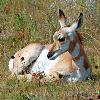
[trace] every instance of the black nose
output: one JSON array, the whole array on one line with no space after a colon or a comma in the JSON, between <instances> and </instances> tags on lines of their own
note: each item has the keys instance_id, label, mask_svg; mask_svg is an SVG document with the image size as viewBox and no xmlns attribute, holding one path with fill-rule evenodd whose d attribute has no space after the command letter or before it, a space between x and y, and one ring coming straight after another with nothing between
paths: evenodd
<instances>
[{"instance_id":1,"label":"black nose","mask_svg":"<svg viewBox=\"0 0 100 100\"><path fill-rule=\"evenodd\" d=\"M61 37L57 40L60 42L61 42L65 41L65 37Z\"/></svg>"},{"instance_id":2,"label":"black nose","mask_svg":"<svg viewBox=\"0 0 100 100\"><path fill-rule=\"evenodd\" d=\"M48 59L53 56L54 53L51 53L51 52L47 54L47 57Z\"/></svg>"}]
</instances>

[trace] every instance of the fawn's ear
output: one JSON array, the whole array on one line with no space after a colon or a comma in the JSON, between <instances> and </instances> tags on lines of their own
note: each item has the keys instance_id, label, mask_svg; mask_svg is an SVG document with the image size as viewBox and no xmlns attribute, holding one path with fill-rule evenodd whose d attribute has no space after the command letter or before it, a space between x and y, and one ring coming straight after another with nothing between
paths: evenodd
<instances>
[{"instance_id":1,"label":"fawn's ear","mask_svg":"<svg viewBox=\"0 0 100 100\"><path fill-rule=\"evenodd\" d=\"M77 28L77 29L81 27L83 23L83 13L80 13L79 18L78 16L77 25L78 23Z\"/></svg>"},{"instance_id":2,"label":"fawn's ear","mask_svg":"<svg viewBox=\"0 0 100 100\"><path fill-rule=\"evenodd\" d=\"M68 32L72 32L81 27L83 22L83 13L80 13L80 14L77 20L75 20L77 21L73 23L68 29L69 29Z\"/></svg>"},{"instance_id":3,"label":"fawn's ear","mask_svg":"<svg viewBox=\"0 0 100 100\"><path fill-rule=\"evenodd\" d=\"M66 18L64 13L60 8L59 10L59 21L61 28L65 26L66 26Z\"/></svg>"}]
</instances>

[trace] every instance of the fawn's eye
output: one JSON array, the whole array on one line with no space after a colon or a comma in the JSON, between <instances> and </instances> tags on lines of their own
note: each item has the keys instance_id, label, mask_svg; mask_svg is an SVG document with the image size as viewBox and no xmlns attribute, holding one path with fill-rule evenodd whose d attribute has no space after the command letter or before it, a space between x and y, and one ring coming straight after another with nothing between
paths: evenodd
<instances>
[{"instance_id":1,"label":"fawn's eye","mask_svg":"<svg viewBox=\"0 0 100 100\"><path fill-rule=\"evenodd\" d=\"M65 37L60 37L59 36L58 41L61 42L65 41Z\"/></svg>"}]
</instances>

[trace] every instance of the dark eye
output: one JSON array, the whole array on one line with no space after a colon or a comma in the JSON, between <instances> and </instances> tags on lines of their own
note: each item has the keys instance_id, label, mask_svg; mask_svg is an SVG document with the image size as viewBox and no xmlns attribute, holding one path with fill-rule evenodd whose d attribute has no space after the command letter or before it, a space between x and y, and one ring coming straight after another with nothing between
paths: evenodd
<instances>
[{"instance_id":1,"label":"dark eye","mask_svg":"<svg viewBox=\"0 0 100 100\"><path fill-rule=\"evenodd\" d=\"M58 38L58 41L61 42L65 41L65 37L62 37Z\"/></svg>"}]
</instances>

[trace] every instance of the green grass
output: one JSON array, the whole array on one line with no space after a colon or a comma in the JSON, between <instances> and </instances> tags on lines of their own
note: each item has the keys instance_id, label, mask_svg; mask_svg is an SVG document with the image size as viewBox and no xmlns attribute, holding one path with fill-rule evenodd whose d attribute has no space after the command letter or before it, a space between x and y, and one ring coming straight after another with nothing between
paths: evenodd
<instances>
[{"instance_id":1,"label":"green grass","mask_svg":"<svg viewBox=\"0 0 100 100\"><path fill-rule=\"evenodd\" d=\"M0 100L89 100L90 98L94 100L97 100L98 96L99 95L100 95L100 46L100 29L99 31L100 25L100 8L99 4L100 4L99 0L98 1L94 0L93 7L86 4L84 0L77 0L76 4L77 6L73 5L76 3L72 3L71 0L64 1L58 0L26 0L0 0ZM83 12L84 16L84 22L82 28L78 31L81 31L83 35L83 41L85 50L88 56L90 62L92 66L92 75L91 79L82 82L72 83L63 82L62 80L55 82L41 84L38 79L31 82L26 82L26 80L10 79L9 77L8 66L8 62L11 56L17 51L21 48L25 47L28 44L35 42L39 42L43 44L52 42L52 36L55 31L59 29L58 18L58 10L59 8L63 9L65 13L68 18L68 22L70 25L79 14L81 12Z\"/></svg>"},{"instance_id":2,"label":"green grass","mask_svg":"<svg viewBox=\"0 0 100 100\"><path fill-rule=\"evenodd\" d=\"M66 100L70 100L68 99L75 100L81 99L84 100L88 100L89 98L93 98L93 100L96 100L97 96L98 95L100 91L99 89L100 89L98 81L88 80L88 81L73 83L67 83L62 81L49 83L47 83L43 84L38 82L40 81L36 80L31 82L27 82L24 80L17 80L16 78L14 79L7 79L7 77L4 78L6 79L2 79L4 80L0 82L0 90L3 90L0 93L0 99L3 100L23 100L21 99L28 100L43 100L47 99L52 100L61 100L59 99Z\"/></svg>"}]
</instances>

